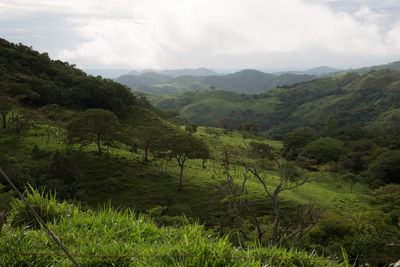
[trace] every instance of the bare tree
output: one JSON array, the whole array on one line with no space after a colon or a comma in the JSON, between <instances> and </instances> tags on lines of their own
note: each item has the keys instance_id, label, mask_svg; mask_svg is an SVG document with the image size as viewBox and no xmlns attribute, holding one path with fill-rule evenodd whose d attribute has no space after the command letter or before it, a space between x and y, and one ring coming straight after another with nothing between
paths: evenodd
<instances>
[{"instance_id":1,"label":"bare tree","mask_svg":"<svg viewBox=\"0 0 400 267\"><path fill-rule=\"evenodd\" d=\"M293 185L288 185L288 177L285 175L283 163L283 156L285 149L280 154L272 159L278 168L279 172L279 184L275 187L266 184L265 178L261 175L256 167L250 165L247 160L247 156L242 162L242 164L246 170L254 176L262 185L266 194L272 203L272 208L274 221L273 226L273 231L271 241L271 245L276 245L280 241L282 237L287 235L289 228L293 225L290 222L282 231L278 231L281 225L281 212L279 196L282 192L295 189L313 180L308 175ZM299 207L292 221L293 222L301 218L303 219L299 225L299 229L288 236L288 239L292 239L296 236L301 237L310 230L310 226L315 223L318 217L310 203L308 206L308 217L304 218L303 214L306 209L306 206L299 206ZM244 180L243 187L244 187L248 177Z\"/></svg>"}]
</instances>

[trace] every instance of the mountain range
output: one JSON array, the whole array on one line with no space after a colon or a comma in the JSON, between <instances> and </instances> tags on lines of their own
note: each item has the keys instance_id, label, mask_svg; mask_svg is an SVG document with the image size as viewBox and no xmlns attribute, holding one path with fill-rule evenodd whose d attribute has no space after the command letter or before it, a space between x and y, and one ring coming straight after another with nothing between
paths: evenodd
<instances>
[{"instance_id":1,"label":"mountain range","mask_svg":"<svg viewBox=\"0 0 400 267\"><path fill-rule=\"evenodd\" d=\"M113 80L129 87L134 90L140 91L157 95L163 95L180 93L188 91L221 90L232 91L241 94L258 94L272 88L292 85L318 79L328 78L337 75L354 72L364 74L374 70L387 69L392 69L396 71L400 71L400 61L391 63L356 69L341 70L327 66L316 67L305 71L291 71L272 73L267 73L253 69L247 69L228 74L220 75L211 70L205 68L193 69L159 70L154 70L150 69L139 71L131 71L126 74L119 77Z\"/></svg>"},{"instance_id":2,"label":"mountain range","mask_svg":"<svg viewBox=\"0 0 400 267\"><path fill-rule=\"evenodd\" d=\"M284 133L301 126L308 126L320 131L328 118L333 117L337 120L340 127L347 127L357 124L361 126L382 125L400 119L400 73L393 70L385 69L370 72L366 74L350 73L340 75L329 78L315 80L268 90L261 94L255 95L238 94L234 92L221 90L195 91L188 91L181 94L161 96L147 96L151 103L159 109L179 112L180 115L197 124L203 125L218 126L220 121L224 118L228 118L230 122L230 128L235 128L239 125L250 123L258 124L261 130L273 133Z\"/></svg>"},{"instance_id":3,"label":"mountain range","mask_svg":"<svg viewBox=\"0 0 400 267\"><path fill-rule=\"evenodd\" d=\"M187 76L172 77L161 72L145 72L140 74L136 72L120 76L114 80L131 88L131 89L158 95L164 95L189 91L219 90L228 90L238 93L253 94L257 94L269 89L284 85L289 85L312 80L322 77L318 75L285 73L279 75L266 73L252 69L247 69L241 71L225 75ZM178 72L174 72L176 76Z\"/></svg>"}]
</instances>

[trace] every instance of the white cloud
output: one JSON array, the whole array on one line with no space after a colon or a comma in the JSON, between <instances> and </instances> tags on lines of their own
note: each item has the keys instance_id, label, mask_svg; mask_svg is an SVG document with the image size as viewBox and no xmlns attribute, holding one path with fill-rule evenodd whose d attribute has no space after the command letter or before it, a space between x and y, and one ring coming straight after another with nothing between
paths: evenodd
<instances>
[{"instance_id":1,"label":"white cloud","mask_svg":"<svg viewBox=\"0 0 400 267\"><path fill-rule=\"evenodd\" d=\"M14 0L13 4L7 4L0 0L0 14L46 12L57 13L73 22L75 33L84 40L72 48L60 48L58 56L84 67L106 66L119 68L176 67L193 67L198 66L223 67L226 61L235 67L248 66L254 62L254 67L280 67L300 65L336 64L336 66L345 65L350 61L356 64L376 58L382 60L399 54L400 50L399 40L400 24L387 25L387 13L381 11L377 12L360 2L360 8L354 13L333 10L326 2L341 2L332 0L318 1L294 0L164 0L106 1L82 0L59 1L41 0L34 1Z\"/></svg>"}]
</instances>

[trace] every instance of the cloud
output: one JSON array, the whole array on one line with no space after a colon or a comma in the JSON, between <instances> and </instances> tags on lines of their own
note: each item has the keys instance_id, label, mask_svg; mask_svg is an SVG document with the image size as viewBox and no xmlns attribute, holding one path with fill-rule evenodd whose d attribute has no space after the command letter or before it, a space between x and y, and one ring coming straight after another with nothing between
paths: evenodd
<instances>
[{"instance_id":1,"label":"cloud","mask_svg":"<svg viewBox=\"0 0 400 267\"><path fill-rule=\"evenodd\" d=\"M287 0L274 1L260 0L168 0L105 1L83 0L58 1L40 0L34 1L14 0L13 4L6 4L0 1L0 14L31 14L37 12L46 12L56 14L67 21L80 41L73 46L58 49L57 56L83 67L152 68L196 67L198 66L223 67L229 64L238 67L290 67L298 65L309 66L323 64L349 65L349 60L354 65L373 60L382 60L396 56L400 51L398 39L399 27L397 22L388 19L392 14L388 11L376 10L362 3L369 2L370 6L377 1L350 1L360 7L353 12L332 9L332 4L339 4L344 1L327 0L323 1ZM393 1L382 1L386 6L394 5Z\"/></svg>"}]
</instances>

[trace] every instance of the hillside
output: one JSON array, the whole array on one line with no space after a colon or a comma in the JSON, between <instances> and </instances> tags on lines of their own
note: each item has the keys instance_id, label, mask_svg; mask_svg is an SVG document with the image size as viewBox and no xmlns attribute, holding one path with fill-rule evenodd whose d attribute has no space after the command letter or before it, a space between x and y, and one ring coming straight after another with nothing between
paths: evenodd
<instances>
[{"instance_id":1,"label":"hillside","mask_svg":"<svg viewBox=\"0 0 400 267\"><path fill-rule=\"evenodd\" d=\"M396 61L386 64L378 65L367 67L362 67L364 68L346 70L344 71L345 73L354 72L364 74L375 70L392 69L390 70L400 71L400 61Z\"/></svg>"},{"instance_id":2,"label":"hillside","mask_svg":"<svg viewBox=\"0 0 400 267\"><path fill-rule=\"evenodd\" d=\"M297 127L307 125L317 130L321 129L329 116L333 116L339 123L339 127L346 127L356 123L363 126L377 119L380 114L400 107L400 92L397 88L400 81L400 73L389 70L380 70L363 75L351 74L301 83L296 85L272 89L262 94L256 95L239 95L235 93L226 91L188 92L178 95L172 95L150 98L153 105L159 109L177 111L184 117L197 124L217 126L222 118L230 118L230 127L234 129L237 125L249 122L259 124L262 130L267 130L271 133L286 132Z\"/></svg>"},{"instance_id":3,"label":"hillside","mask_svg":"<svg viewBox=\"0 0 400 267\"><path fill-rule=\"evenodd\" d=\"M163 95L188 91L221 90L226 90L238 93L253 94L257 94L274 87L285 85L289 85L301 82L308 81L319 78L318 76L307 74L298 74L286 73L278 75L269 74L255 70L249 69L230 74L224 75L212 75L193 77L195 76L184 76L173 78L162 73L156 73L150 72L137 75L124 75L114 80L135 90L137 90L158 95Z\"/></svg>"},{"instance_id":4,"label":"hillside","mask_svg":"<svg viewBox=\"0 0 400 267\"><path fill-rule=\"evenodd\" d=\"M400 204L398 197L400 145L395 111L399 74L393 71L378 71L363 75L352 74L333 79L325 79L274 89L262 95L245 95L219 90L184 92L184 98L169 96L165 106L177 106L193 115L208 114L216 118L228 110L243 120L259 121L262 115L251 110L270 108L266 114L280 123L271 130L284 132L283 141L271 140L253 124L247 122L231 132L232 120L217 121L224 129L198 126L186 121L181 126L168 118L174 114L155 109L141 96L135 97L129 89L110 80L88 76L67 63L55 61L27 47L3 42L0 57L2 75L0 97L2 121L0 132L0 165L20 190L29 195L28 184L39 191L55 192L58 200L77 201L89 211L80 211L67 204L42 204L29 197L39 211L46 212L52 227L63 235L62 241L70 246L75 255L115 255L109 262L107 257L85 259L91 264L146 263L136 258L123 258L138 244L146 249L140 253L151 253L162 247L167 257L146 262L162 265L169 263L179 265L204 263L202 256L216 256L235 253L249 257L271 255L293 255L341 257L344 249L353 261L374 258L377 264L386 264L393 261L398 247ZM23 223L33 217L19 200L10 201L12 192L4 180L0 187L0 208L9 218L0 237L0 243L9 250L0 259L18 265L65 264L60 259L52 257L55 250L34 222L27 226ZM289 132L284 129L308 123L323 115L311 113L303 124L288 119L288 125L279 120L299 115L291 109L301 110L309 103L324 103L323 109L335 107L328 100L338 96L350 101L342 103L340 98L335 101L341 111L360 111L354 119L347 113L340 113L348 124L362 120L361 112L366 112L370 127L380 127L383 132L373 131L373 135L353 123L352 130L340 131L333 116L324 122L323 130L318 133L305 126ZM124 213L115 212L116 208L128 209L151 216L153 221L146 224L144 217L135 216L128 210ZM203 225L203 229L187 224L197 222ZM26 253L40 248L39 255ZM186 253L194 253L189 261L185 259ZM171 262L171 256L179 255L179 259ZM299 257L292 265L302 265ZM154 100L161 100L165 97L153 96Z\"/></svg>"},{"instance_id":5,"label":"hillside","mask_svg":"<svg viewBox=\"0 0 400 267\"><path fill-rule=\"evenodd\" d=\"M320 75L332 73L340 71L339 69L327 66L322 66L318 67L312 68L304 72L313 74L317 75Z\"/></svg>"},{"instance_id":6,"label":"hillside","mask_svg":"<svg viewBox=\"0 0 400 267\"><path fill-rule=\"evenodd\" d=\"M123 115L128 107L136 104L136 100L127 87L108 79L102 79L98 77L89 76L69 63L50 59L47 53L40 53L27 46L21 44L15 45L0 38L0 95L8 95L18 100L21 104L30 106L39 107L51 104L56 104L65 107L78 109L89 108L102 108L109 109L119 115Z\"/></svg>"}]
</instances>

